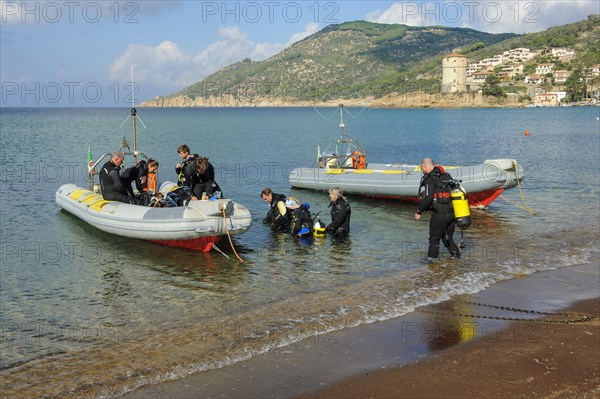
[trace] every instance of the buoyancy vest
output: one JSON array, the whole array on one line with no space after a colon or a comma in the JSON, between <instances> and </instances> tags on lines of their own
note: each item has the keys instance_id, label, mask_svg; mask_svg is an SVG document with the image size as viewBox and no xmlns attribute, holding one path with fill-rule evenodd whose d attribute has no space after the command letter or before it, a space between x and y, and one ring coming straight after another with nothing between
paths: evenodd
<instances>
[{"instance_id":1,"label":"buoyancy vest","mask_svg":"<svg viewBox=\"0 0 600 399\"><path fill-rule=\"evenodd\" d=\"M311 215L306 206L303 203L299 208L295 209L292 214L292 235L296 235L306 228L304 235L311 236L313 235L314 224Z\"/></svg>"},{"instance_id":2,"label":"buoyancy vest","mask_svg":"<svg viewBox=\"0 0 600 399\"><path fill-rule=\"evenodd\" d=\"M290 221L290 216L286 208L285 214L281 213L278 207L278 203L281 202L285 203L286 199L286 195L273 193L272 195L272 199L270 203L270 208L267 214L267 220L273 227L280 226Z\"/></svg>"},{"instance_id":3,"label":"buoyancy vest","mask_svg":"<svg viewBox=\"0 0 600 399\"><path fill-rule=\"evenodd\" d=\"M429 210L438 213L452 212L451 188L455 182L451 175L445 172L442 166L437 166L428 174L423 176L419 188L419 197L421 201L419 208L421 212ZM427 208L423 208L423 203L427 203Z\"/></svg>"},{"instance_id":4,"label":"buoyancy vest","mask_svg":"<svg viewBox=\"0 0 600 399\"><path fill-rule=\"evenodd\" d=\"M189 184L185 184L186 180L185 171L186 173L186 167L197 158L200 156L197 154L192 154L182 161L179 168L176 168L176 172L178 176L178 184L179 186L186 185L190 185Z\"/></svg>"},{"instance_id":5,"label":"buoyancy vest","mask_svg":"<svg viewBox=\"0 0 600 399\"><path fill-rule=\"evenodd\" d=\"M145 191L149 191L153 192L157 191L158 187L157 186L157 176L155 172L150 173L150 171L147 175L147 178L145 184L143 185Z\"/></svg>"},{"instance_id":6,"label":"buoyancy vest","mask_svg":"<svg viewBox=\"0 0 600 399\"><path fill-rule=\"evenodd\" d=\"M434 188L432 208L434 212L444 213L453 211L451 196L451 189L455 181L451 175L444 170L442 166L436 166L440 173L435 173L435 168L430 175L430 177L434 182Z\"/></svg>"}]
</instances>

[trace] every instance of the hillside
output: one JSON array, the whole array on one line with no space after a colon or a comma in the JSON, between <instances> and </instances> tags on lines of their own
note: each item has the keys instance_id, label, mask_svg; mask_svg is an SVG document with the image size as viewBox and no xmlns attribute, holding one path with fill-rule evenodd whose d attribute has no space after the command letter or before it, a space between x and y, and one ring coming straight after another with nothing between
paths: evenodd
<instances>
[{"instance_id":1,"label":"hillside","mask_svg":"<svg viewBox=\"0 0 600 399\"><path fill-rule=\"evenodd\" d=\"M542 32L524 35L506 34L491 34L470 29L441 27L416 27L394 24L379 24L362 21L349 22L330 26L296 43L269 59L258 62L247 59L226 67L172 95L147 102L142 105L153 106L234 105L241 103L248 105L274 104L289 105L339 98L353 99L362 98L381 98L392 93L414 91L439 92L441 75L441 57L451 51L466 54L472 62L509 49L520 47L543 48L566 46L576 48L582 59L600 64L600 16L594 15L581 22L552 28Z\"/></svg>"}]
</instances>

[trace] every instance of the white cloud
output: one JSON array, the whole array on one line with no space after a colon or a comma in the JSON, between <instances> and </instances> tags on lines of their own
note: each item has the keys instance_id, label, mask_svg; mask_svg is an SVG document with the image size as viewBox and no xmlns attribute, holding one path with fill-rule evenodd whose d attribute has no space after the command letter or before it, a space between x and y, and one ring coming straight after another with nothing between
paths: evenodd
<instances>
[{"instance_id":1,"label":"white cloud","mask_svg":"<svg viewBox=\"0 0 600 399\"><path fill-rule=\"evenodd\" d=\"M523 33L541 31L553 26L575 22L586 18L588 14L600 12L599 3L595 0L567 0L545 1L517 0L508 1L481 0L464 2L456 1L430 1L426 2L406 1L395 2L386 10L376 10L366 15L365 19L372 22L404 24L414 26L428 26L435 25L467 27L492 33L504 33L508 32Z\"/></svg>"},{"instance_id":2,"label":"white cloud","mask_svg":"<svg viewBox=\"0 0 600 399\"><path fill-rule=\"evenodd\" d=\"M297 33L293 35L292 36L290 40L287 44L288 46L305 38L319 31L319 24L314 22L311 22L305 26L305 30L302 32Z\"/></svg>"},{"instance_id":3,"label":"white cloud","mask_svg":"<svg viewBox=\"0 0 600 399\"><path fill-rule=\"evenodd\" d=\"M201 51L195 54L187 52L171 41L164 41L155 47L141 44L130 44L121 56L114 61L110 68L110 79L127 82L130 78L130 65L134 66L135 79L137 84L146 84L158 88L174 90L189 85L218 70L223 67L242 60L248 57L255 61L260 61L268 58L278 53L286 47L318 31L318 24L310 23L305 27L304 31L293 35L286 43L255 43L237 26L227 27L223 26L219 28L219 40L211 44Z\"/></svg>"},{"instance_id":4,"label":"white cloud","mask_svg":"<svg viewBox=\"0 0 600 399\"><path fill-rule=\"evenodd\" d=\"M155 47L137 44L132 44L128 46L123 55L113 62L110 68L110 78L120 81L128 81L130 78L130 67L133 65L135 73L135 79L137 83L148 83L159 87L164 85L163 82L176 86L184 85L189 81L190 77L186 75L186 66L190 64L190 56L180 49L177 44L169 41L164 41Z\"/></svg>"}]
</instances>

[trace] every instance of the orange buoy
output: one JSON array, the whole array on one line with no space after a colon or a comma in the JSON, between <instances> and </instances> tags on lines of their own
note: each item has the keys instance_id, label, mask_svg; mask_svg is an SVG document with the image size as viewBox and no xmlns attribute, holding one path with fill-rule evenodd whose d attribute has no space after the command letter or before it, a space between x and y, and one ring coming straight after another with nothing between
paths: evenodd
<instances>
[{"instance_id":1,"label":"orange buoy","mask_svg":"<svg viewBox=\"0 0 600 399\"><path fill-rule=\"evenodd\" d=\"M525 130L525 136L529 136L529 131L527 130Z\"/></svg>"}]
</instances>

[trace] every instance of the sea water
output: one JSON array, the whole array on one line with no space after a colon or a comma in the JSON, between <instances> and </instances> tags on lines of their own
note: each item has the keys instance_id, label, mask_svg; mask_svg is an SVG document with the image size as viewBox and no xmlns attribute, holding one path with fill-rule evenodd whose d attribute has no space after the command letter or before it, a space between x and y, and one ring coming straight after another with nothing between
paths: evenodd
<instances>
[{"instance_id":1,"label":"sea water","mask_svg":"<svg viewBox=\"0 0 600 399\"><path fill-rule=\"evenodd\" d=\"M294 167L315 165L318 150L340 136L339 116L336 108L139 109L137 148L160 162L159 180L175 180L176 147L187 143L193 152L209 157L224 195L248 207L254 216L252 228L232 241L244 262L237 262L227 240L218 245L230 258L216 252L205 254L107 234L60 210L53 199L58 186L71 182L87 188L86 159L89 146L95 158L117 149L125 136L133 146L128 109L2 109L0 113L0 162L1 270L0 289L1 387L7 396L111 396L151 383L179 378L196 371L228 366L266 351L321 334L405 314L422 305L439 302L454 295L479 291L501 280L586 262L597 255L600 220L599 187L600 107L544 109L389 110L349 108L343 116L347 134L367 147L367 161L415 164L427 155L443 165L475 165L487 159L513 158L523 166L523 186L507 191L485 210L472 210L473 225L464 234L463 260L450 260L444 248L439 263L425 264L429 220L414 221L415 205L350 196L352 210L351 235L348 241L336 244L328 238L304 241L272 231L261 222L269 207L259 196L264 187L310 203L312 212L329 223L328 193L291 189L286 177ZM525 206L524 199L535 215L508 202Z\"/></svg>"}]
</instances>

